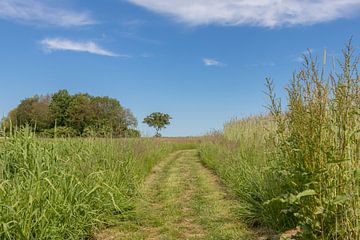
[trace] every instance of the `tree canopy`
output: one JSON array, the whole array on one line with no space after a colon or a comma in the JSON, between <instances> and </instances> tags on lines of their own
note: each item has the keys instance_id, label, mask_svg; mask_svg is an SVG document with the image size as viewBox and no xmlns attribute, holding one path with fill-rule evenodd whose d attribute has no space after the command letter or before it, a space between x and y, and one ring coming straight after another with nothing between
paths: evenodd
<instances>
[{"instance_id":1,"label":"tree canopy","mask_svg":"<svg viewBox=\"0 0 360 240\"><path fill-rule=\"evenodd\" d=\"M26 125L32 127L39 133L52 136L56 134L68 136L95 136L102 137L110 135L116 137L139 136L139 132L135 129L137 126L137 120L129 109L123 107L117 99L108 97L92 96L86 93L80 93L72 95L66 90L61 90L53 94L45 96L35 96L24 99L16 108L10 111L7 117L2 120L2 127L8 129L12 126L19 127Z\"/></svg>"},{"instance_id":2,"label":"tree canopy","mask_svg":"<svg viewBox=\"0 0 360 240\"><path fill-rule=\"evenodd\" d=\"M170 120L172 119L170 115L165 113L157 112L152 113L143 119L143 123L146 123L148 126L153 127L155 128L156 132L156 137L160 137L161 136L160 131L161 129L166 128L166 126L170 124Z\"/></svg>"}]
</instances>

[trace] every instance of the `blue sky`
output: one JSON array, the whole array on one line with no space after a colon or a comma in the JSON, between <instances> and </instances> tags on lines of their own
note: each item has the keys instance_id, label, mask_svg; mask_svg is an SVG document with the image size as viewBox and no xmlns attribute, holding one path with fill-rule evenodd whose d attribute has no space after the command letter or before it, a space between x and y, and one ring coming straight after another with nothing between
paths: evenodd
<instances>
[{"instance_id":1,"label":"blue sky","mask_svg":"<svg viewBox=\"0 0 360 240\"><path fill-rule=\"evenodd\" d=\"M284 96L284 88L293 71L300 67L299 56L309 48L320 55L325 47L329 56L340 56L340 51L346 41L353 35L356 48L360 40L360 0L222 0L62 0L0 0L0 114L4 115L24 98L32 95L50 93L66 88L72 93L85 92L95 95L106 95L119 99L122 105L131 109L139 121L139 129L148 135L154 132L140 122L148 114L154 111L166 112L173 116L173 123L163 133L168 136L182 136L203 134L213 129L221 129L224 122L236 116L241 117L264 112L267 101L263 93L265 77L270 76L274 79L279 96Z\"/></svg>"}]
</instances>

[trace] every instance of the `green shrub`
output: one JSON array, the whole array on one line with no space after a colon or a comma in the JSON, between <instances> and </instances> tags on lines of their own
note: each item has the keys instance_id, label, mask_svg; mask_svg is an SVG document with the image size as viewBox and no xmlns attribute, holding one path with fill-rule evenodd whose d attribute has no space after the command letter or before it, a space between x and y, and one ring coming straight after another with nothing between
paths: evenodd
<instances>
[{"instance_id":1,"label":"green shrub","mask_svg":"<svg viewBox=\"0 0 360 240\"><path fill-rule=\"evenodd\" d=\"M78 136L78 132L74 129L70 127L55 127L57 128L46 129L38 135L45 137L52 138L56 137L65 138L75 137Z\"/></svg>"},{"instance_id":2,"label":"green shrub","mask_svg":"<svg viewBox=\"0 0 360 240\"><path fill-rule=\"evenodd\" d=\"M287 90L288 94L288 108L284 113L281 109L279 103L271 93L272 104L270 108L273 115L276 120L277 128L276 134L273 139L275 148L271 161L276 162L276 168L272 170L276 177L282 190L277 197L269 200L268 204L282 204L282 210L293 214L298 225L302 227L304 239L359 239L360 219L359 177L360 167L359 157L360 153L360 82L357 65L357 60L350 43L343 52L343 61L339 63L338 69L333 69L327 78L324 70L318 67L316 61L310 57L305 59L305 63L302 69L295 75ZM271 82L268 81L270 92L272 92Z\"/></svg>"},{"instance_id":3,"label":"green shrub","mask_svg":"<svg viewBox=\"0 0 360 240\"><path fill-rule=\"evenodd\" d=\"M135 129L129 129L125 130L125 137L134 138L142 137L141 136L140 131Z\"/></svg>"}]
</instances>

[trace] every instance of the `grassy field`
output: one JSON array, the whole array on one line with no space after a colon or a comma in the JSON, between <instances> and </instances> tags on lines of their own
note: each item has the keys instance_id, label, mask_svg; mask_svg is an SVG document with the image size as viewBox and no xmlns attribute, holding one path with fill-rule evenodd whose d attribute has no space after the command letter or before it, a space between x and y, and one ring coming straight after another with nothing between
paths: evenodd
<instances>
[{"instance_id":1,"label":"grassy field","mask_svg":"<svg viewBox=\"0 0 360 240\"><path fill-rule=\"evenodd\" d=\"M99 239L170 239L252 239L253 237L246 229L245 225L238 221L235 210L238 202L230 197L218 183L217 178L208 170L201 165L198 155L197 150L183 150L174 153L159 164L154 170L143 186L141 195L142 197L136 202L136 211L135 215L128 218L116 227L100 233L94 238Z\"/></svg>"},{"instance_id":2,"label":"grassy field","mask_svg":"<svg viewBox=\"0 0 360 240\"><path fill-rule=\"evenodd\" d=\"M234 191L241 203L238 212L242 220L250 226L261 226L277 232L292 230L301 239L360 239L360 160L360 80L357 69L357 60L352 48L349 44L343 52L343 61L326 75L327 70L311 59L306 59L303 68L296 73L286 89L288 93L286 109L282 108L279 100L275 97L272 82L268 79L270 115L231 121L225 125L223 136L218 136L208 143L203 143L200 152L202 162L217 173L224 184Z\"/></svg>"},{"instance_id":3,"label":"grassy field","mask_svg":"<svg viewBox=\"0 0 360 240\"><path fill-rule=\"evenodd\" d=\"M343 52L343 61L329 71L312 59L305 59L305 64L294 76L286 89L288 95L285 109L276 97L272 81L267 79L269 102L269 115L235 119L225 124L224 131L210 136L195 138L157 138L107 139L82 138L72 139L39 139L27 128L18 131L12 136L0 140L0 239L124 239L287 239L360 240L360 80L357 68L357 58L353 59L353 50L349 44Z\"/></svg>"},{"instance_id":4,"label":"grassy field","mask_svg":"<svg viewBox=\"0 0 360 240\"><path fill-rule=\"evenodd\" d=\"M137 197L139 187L154 165L167 155L175 150L193 148L193 143L174 143L154 141L143 139L124 140L110 139L37 139L27 128L0 143L0 239L81 239L91 236L94 231L120 221L134 206L133 199Z\"/></svg>"}]
</instances>

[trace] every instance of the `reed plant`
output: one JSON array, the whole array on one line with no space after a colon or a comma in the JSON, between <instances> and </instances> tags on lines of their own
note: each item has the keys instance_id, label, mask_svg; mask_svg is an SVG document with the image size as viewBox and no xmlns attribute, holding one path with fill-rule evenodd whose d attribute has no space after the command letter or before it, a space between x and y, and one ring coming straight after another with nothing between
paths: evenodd
<instances>
[{"instance_id":1,"label":"reed plant","mask_svg":"<svg viewBox=\"0 0 360 240\"><path fill-rule=\"evenodd\" d=\"M326 75L325 58L322 66L311 56L305 57L303 68L295 74L287 90L288 94L288 105L285 111L281 109L279 102L274 96L271 81L267 80L271 101L270 110L277 123L277 129L273 139L275 150L270 160L276 162L276 169L273 169L282 190L281 194L266 203L271 204L282 204L282 212L287 212L293 215L297 223L302 229L302 236L307 239L360 239L359 211L360 205L359 191L360 149L360 81L358 73L358 60L350 42L343 51L343 59Z\"/></svg>"},{"instance_id":2,"label":"reed plant","mask_svg":"<svg viewBox=\"0 0 360 240\"><path fill-rule=\"evenodd\" d=\"M231 122L225 125L223 138L218 137L215 143L203 143L200 152L204 163L214 170L235 193L243 204L243 208L239 210L239 216L253 226L263 226L278 232L282 232L291 229L296 229L297 237L303 239L332 239L347 240L360 239L360 196L360 81L358 71L358 55L349 42L343 51L342 58L332 64L331 68L326 67L326 51L322 64L310 54L304 57L304 64L294 75L286 89L288 97L285 108L276 96L271 78L267 80L270 114L263 125L257 117Z\"/></svg>"}]
</instances>

